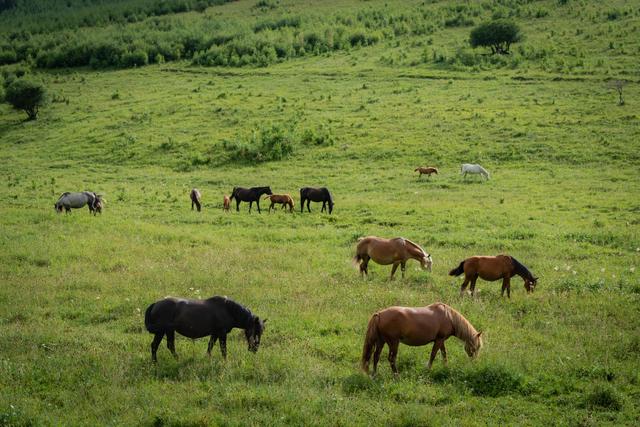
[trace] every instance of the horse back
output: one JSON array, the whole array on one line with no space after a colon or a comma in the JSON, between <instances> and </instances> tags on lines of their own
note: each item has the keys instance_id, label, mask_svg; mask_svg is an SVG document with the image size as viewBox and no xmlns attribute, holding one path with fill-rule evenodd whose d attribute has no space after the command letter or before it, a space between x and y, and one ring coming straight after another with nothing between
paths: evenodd
<instances>
[{"instance_id":1,"label":"horse back","mask_svg":"<svg viewBox=\"0 0 640 427\"><path fill-rule=\"evenodd\" d=\"M396 339L405 344L415 346L424 345L439 338L445 338L453 334L453 326L444 309L444 304L432 304L431 306L423 307L402 307L398 306L390 307L378 313L380 317L378 328L380 333L386 338L392 340Z\"/></svg>"}]
</instances>

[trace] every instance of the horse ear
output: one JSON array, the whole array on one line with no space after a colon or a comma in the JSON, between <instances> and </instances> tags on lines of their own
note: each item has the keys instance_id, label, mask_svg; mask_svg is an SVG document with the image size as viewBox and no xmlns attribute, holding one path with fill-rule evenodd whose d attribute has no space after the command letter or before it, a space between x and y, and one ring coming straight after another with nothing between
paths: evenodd
<instances>
[{"instance_id":1,"label":"horse ear","mask_svg":"<svg viewBox=\"0 0 640 427\"><path fill-rule=\"evenodd\" d=\"M483 332L481 331L477 333L476 336L476 337L480 337L481 336Z\"/></svg>"}]
</instances>

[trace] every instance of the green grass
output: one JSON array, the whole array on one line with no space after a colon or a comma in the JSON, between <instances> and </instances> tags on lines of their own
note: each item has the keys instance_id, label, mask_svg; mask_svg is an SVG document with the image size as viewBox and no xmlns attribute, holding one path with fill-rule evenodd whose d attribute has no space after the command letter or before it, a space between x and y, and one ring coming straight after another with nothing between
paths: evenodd
<instances>
[{"instance_id":1,"label":"green grass","mask_svg":"<svg viewBox=\"0 0 640 427\"><path fill-rule=\"evenodd\" d=\"M551 14L532 22L564 25L566 49L581 48L589 64L606 57L608 65L588 71L546 69L540 60L527 67L484 70L429 63L385 62L380 58L424 50L410 34L363 48L291 60L263 68L202 68L179 62L118 71L64 70L38 73L53 94L70 102L51 102L36 121L25 122L21 113L0 107L0 425L372 425L540 425L637 425L639 420L640 294L639 160L638 84L625 86L626 106L617 106L617 97L603 82L614 74L637 80L633 49L616 59L599 38L573 36L580 18L562 22L566 10L542 1ZM425 367L431 347L399 347L399 378L392 376L384 352L378 377L369 379L358 372L366 324L372 312L390 305L422 306L438 301L452 305L487 336L478 360L470 361L456 338L448 340L449 367L438 356L430 373ZM228 361L222 361L217 347L210 360L206 355L206 340L177 339L178 362L162 344L157 367L150 364L150 335L143 328L145 307L166 295L200 298L226 294L269 320L258 354L249 353L240 331L230 334ZM311 214L265 213L221 212L222 196L237 186L270 185L275 193L290 193L299 204L299 187L327 185L337 202L332 216L321 214L316 204ZM536 293L527 296L519 278L512 281L512 299L500 298L500 283L478 282L476 299L458 297L461 280L446 273L468 255L502 253L511 253L540 277ZM388 281L390 268L371 263L369 280L362 280L350 262L358 236L404 236L423 245L434 257L433 273L425 273L409 261L405 280ZM293 152L284 160L254 164L235 162L222 141L248 141L255 131L276 125L294 135ZM101 217L91 218L85 210L57 216L52 206L61 192L88 189L104 194L108 202ZM586 1L578 13L598 22L584 25L585 34L636 25L633 16L603 23L609 7ZM433 34L433 45L452 53L469 29L445 28ZM458 172L461 162L479 162L491 172L491 181L462 180ZM330 133L333 144L305 144L303 134L320 129ZM203 212L191 212L188 194L193 186L203 191ZM413 170L420 165L438 166L440 175L419 179ZM236 19L253 3L238 2L221 7ZM353 11L377 2L337 2ZM638 9L633 3L620 3L619 10ZM562 50L555 54L569 62L572 56Z\"/></svg>"}]
</instances>

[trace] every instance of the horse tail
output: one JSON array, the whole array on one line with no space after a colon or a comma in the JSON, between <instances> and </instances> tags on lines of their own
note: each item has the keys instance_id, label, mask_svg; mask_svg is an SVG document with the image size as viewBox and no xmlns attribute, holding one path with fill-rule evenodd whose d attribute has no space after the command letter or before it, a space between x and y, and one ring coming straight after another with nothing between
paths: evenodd
<instances>
[{"instance_id":1,"label":"horse tail","mask_svg":"<svg viewBox=\"0 0 640 427\"><path fill-rule=\"evenodd\" d=\"M379 313L374 313L369 321L363 348L363 352L361 362L361 367L364 372L368 374L368 367L369 361L371 357L373 348L374 348L379 338L378 326L379 320Z\"/></svg>"},{"instance_id":2,"label":"horse tail","mask_svg":"<svg viewBox=\"0 0 640 427\"><path fill-rule=\"evenodd\" d=\"M161 332L159 326L151 323L151 312L154 306L155 306L155 302L146 309L144 323L145 321L145 328L146 328L148 332L155 334Z\"/></svg>"},{"instance_id":3,"label":"horse tail","mask_svg":"<svg viewBox=\"0 0 640 427\"><path fill-rule=\"evenodd\" d=\"M263 200L270 199L271 195L265 195L265 198L264 196Z\"/></svg>"},{"instance_id":4,"label":"horse tail","mask_svg":"<svg viewBox=\"0 0 640 427\"><path fill-rule=\"evenodd\" d=\"M450 276L458 276L464 272L464 265L465 261L463 260L459 265L457 268L451 270L449 273Z\"/></svg>"}]
</instances>

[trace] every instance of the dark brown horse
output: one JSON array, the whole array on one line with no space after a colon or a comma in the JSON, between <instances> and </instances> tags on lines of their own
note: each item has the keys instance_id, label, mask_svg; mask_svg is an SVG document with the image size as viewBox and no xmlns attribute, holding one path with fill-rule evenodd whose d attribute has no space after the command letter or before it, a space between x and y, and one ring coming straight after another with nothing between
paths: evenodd
<instances>
[{"instance_id":1,"label":"dark brown horse","mask_svg":"<svg viewBox=\"0 0 640 427\"><path fill-rule=\"evenodd\" d=\"M252 314L250 310L226 297L215 296L205 300L194 300L174 298L166 298L150 305L145 312L145 328L155 336L151 345L152 361L157 362L156 353L163 336L167 336L167 347L177 359L177 354L175 350L175 332L192 339L210 336L207 352L210 357L213 345L219 339L222 356L226 359L226 344L227 334L234 328L244 329L249 351L257 352L266 321Z\"/></svg>"},{"instance_id":2,"label":"dark brown horse","mask_svg":"<svg viewBox=\"0 0 640 427\"><path fill-rule=\"evenodd\" d=\"M250 203L249 210L250 213L253 202L256 202L257 208L259 213L261 213L259 204L260 198L264 193L269 195L273 194L269 186L264 187L254 187L250 188L234 187L230 196L230 200L236 199L236 210L239 211L239 206L241 201L248 202Z\"/></svg>"},{"instance_id":3,"label":"dark brown horse","mask_svg":"<svg viewBox=\"0 0 640 427\"><path fill-rule=\"evenodd\" d=\"M474 294L476 281L479 277L485 280L490 281L503 280L502 287L501 296L503 296L506 289L509 299L510 297L510 280L514 275L518 275L523 278L526 291L529 293L533 292L537 284L538 278L533 276L531 272L522 264L514 258L508 255L500 255L496 256L473 256L462 261L457 268L451 270L448 275L457 276L465 272L465 279L461 287L460 295L463 295L468 284L471 283L470 289L472 295Z\"/></svg>"},{"instance_id":4,"label":"dark brown horse","mask_svg":"<svg viewBox=\"0 0 640 427\"><path fill-rule=\"evenodd\" d=\"M322 212L326 209L328 204L328 213L331 214L333 209L334 203L330 192L326 187L318 188L304 187L300 189L301 205L301 213L303 212L305 201L307 205L308 212L310 212L310 202L322 202L322 206L321 211Z\"/></svg>"},{"instance_id":5,"label":"dark brown horse","mask_svg":"<svg viewBox=\"0 0 640 427\"><path fill-rule=\"evenodd\" d=\"M199 213L201 210L201 195L200 191L196 188L193 188L190 193L191 205L193 211L195 205Z\"/></svg>"},{"instance_id":6,"label":"dark brown horse","mask_svg":"<svg viewBox=\"0 0 640 427\"><path fill-rule=\"evenodd\" d=\"M225 195L223 197L223 211L228 212L230 208L230 200L229 196Z\"/></svg>"},{"instance_id":7,"label":"dark brown horse","mask_svg":"<svg viewBox=\"0 0 640 427\"><path fill-rule=\"evenodd\" d=\"M428 178L430 178L431 174L438 174L438 169L434 167L419 167L414 170L415 173L415 171L419 172L419 177L420 179L423 174L427 174Z\"/></svg>"},{"instance_id":8,"label":"dark brown horse","mask_svg":"<svg viewBox=\"0 0 640 427\"><path fill-rule=\"evenodd\" d=\"M394 279L393 278L398 266L401 266L402 276L404 279L406 260L413 259L419 261L423 270L431 271L432 261L431 256L418 245L407 239L400 237L391 239L387 239L374 236L369 236L358 239L356 254L353 259L354 263L358 265L362 276L368 275L368 261L372 260L379 264L384 265L393 264L390 279Z\"/></svg>"},{"instance_id":9,"label":"dark brown horse","mask_svg":"<svg viewBox=\"0 0 640 427\"><path fill-rule=\"evenodd\" d=\"M268 195L263 198L265 199L269 199L271 203L269 207L269 214L272 208L274 209L275 204L280 204L283 209L288 206L290 212L293 212L294 206L294 202L292 198L289 194L271 194L273 195Z\"/></svg>"},{"instance_id":10,"label":"dark brown horse","mask_svg":"<svg viewBox=\"0 0 640 427\"><path fill-rule=\"evenodd\" d=\"M373 373L376 373L380 355L385 344L389 345L389 354L388 358L393 372L397 375L396 361L399 343L411 346L422 346L434 342L427 368L430 369L438 351L441 351L445 365L447 361L445 341L453 335L465 342L465 350L469 357L476 357L482 345L481 332L477 331L461 314L446 304L440 303L435 303L428 306L416 308L395 306L384 309L372 315L369 321L364 343L361 366L365 373L369 373L369 362L373 352Z\"/></svg>"}]
</instances>

